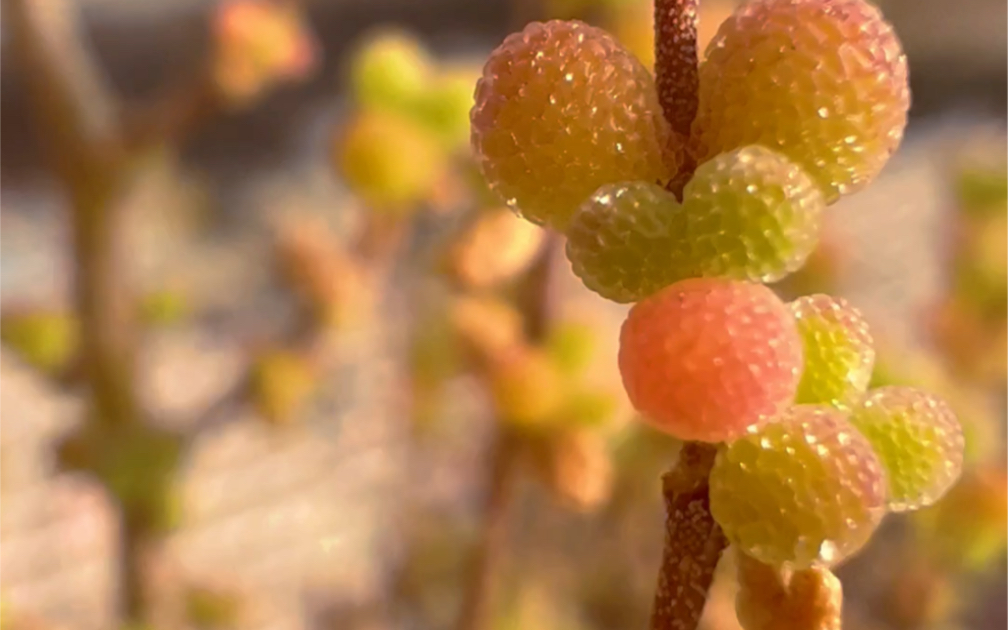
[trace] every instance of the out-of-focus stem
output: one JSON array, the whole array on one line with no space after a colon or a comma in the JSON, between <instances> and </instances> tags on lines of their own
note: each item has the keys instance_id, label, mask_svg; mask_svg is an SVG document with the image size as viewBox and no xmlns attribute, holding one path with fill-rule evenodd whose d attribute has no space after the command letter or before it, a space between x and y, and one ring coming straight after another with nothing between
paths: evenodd
<instances>
[{"instance_id":1,"label":"out-of-focus stem","mask_svg":"<svg viewBox=\"0 0 1008 630\"><path fill-rule=\"evenodd\" d=\"M111 426L130 424L137 414L137 403L132 382L134 346L132 303L121 274L128 267L117 200L126 185L114 105L98 71L89 64L86 47L78 41L72 8L56 0L6 0L3 6L11 27L25 83L31 96L40 132L72 204L76 311L84 330L82 366L90 386L92 421Z\"/></svg>"},{"instance_id":2,"label":"out-of-focus stem","mask_svg":"<svg viewBox=\"0 0 1008 630\"><path fill-rule=\"evenodd\" d=\"M550 231L543 242L538 259L532 264L526 275L519 298L519 306L524 316L526 335L531 342L541 342L547 335L555 296L553 291L556 257L563 246L562 237L557 233Z\"/></svg>"},{"instance_id":3,"label":"out-of-focus stem","mask_svg":"<svg viewBox=\"0 0 1008 630\"><path fill-rule=\"evenodd\" d=\"M456 630L484 630L491 625L493 610L493 600L507 538L507 525L515 480L516 450L515 438L504 430L498 430L490 449L489 460L486 473L489 484L482 514L481 536L473 556L470 569L466 576L467 584Z\"/></svg>"},{"instance_id":4,"label":"out-of-focus stem","mask_svg":"<svg viewBox=\"0 0 1008 630\"><path fill-rule=\"evenodd\" d=\"M499 423L490 450L487 472L488 488L482 516L481 537L475 550L456 630L484 630L491 625L497 578L507 541L507 523L512 502L518 451L518 439ZM550 232L543 245L539 257L525 275L518 300L525 322L527 338L533 343L541 341L547 333L551 317L554 269L557 252L562 245L562 237Z\"/></svg>"},{"instance_id":5,"label":"out-of-focus stem","mask_svg":"<svg viewBox=\"0 0 1008 630\"><path fill-rule=\"evenodd\" d=\"M726 538L710 513L708 479L717 449L712 445L688 443L683 446L677 465L663 477L663 491L667 512L666 529L663 555L658 578L650 626L652 630L695 630L700 620L717 564L727 544Z\"/></svg>"},{"instance_id":6,"label":"out-of-focus stem","mask_svg":"<svg viewBox=\"0 0 1008 630\"><path fill-rule=\"evenodd\" d=\"M122 232L126 224L119 215L123 207L114 200L109 200L101 205L87 206L77 203L73 215L76 309L84 333L82 361L91 392L92 421L110 427L122 427L138 422L140 414L133 379L135 364L135 346L136 338L132 296L122 272L129 268L125 241Z\"/></svg>"},{"instance_id":7,"label":"out-of-focus stem","mask_svg":"<svg viewBox=\"0 0 1008 630\"><path fill-rule=\"evenodd\" d=\"M18 60L21 77L30 93L34 113L43 127L43 138L60 178L79 187L85 186L80 180L90 171L99 155L117 141L116 105L103 75L90 62L90 52L77 36L76 10L67 0L3 0L3 12L8 34L12 37Z\"/></svg>"},{"instance_id":8,"label":"out-of-focus stem","mask_svg":"<svg viewBox=\"0 0 1008 630\"><path fill-rule=\"evenodd\" d=\"M159 145L179 142L192 135L204 123L222 110L227 104L215 83L208 63L194 76L181 81L151 105L130 112L124 117L123 132L125 147L131 152L139 152Z\"/></svg>"},{"instance_id":9,"label":"out-of-focus stem","mask_svg":"<svg viewBox=\"0 0 1008 630\"><path fill-rule=\"evenodd\" d=\"M76 10L63 0L4 0L3 6L24 81L38 120L37 128L71 204L76 311L83 330L81 366L89 387L90 402L87 421L96 431L110 435L142 421L134 380L135 334L132 299L123 273L130 268L124 237L120 195L128 184L117 106L79 35ZM148 610L148 595L141 578L146 557L140 551L149 537L142 527L135 526L130 514L124 513L120 573L123 616L132 621L143 621Z\"/></svg>"}]
</instances>

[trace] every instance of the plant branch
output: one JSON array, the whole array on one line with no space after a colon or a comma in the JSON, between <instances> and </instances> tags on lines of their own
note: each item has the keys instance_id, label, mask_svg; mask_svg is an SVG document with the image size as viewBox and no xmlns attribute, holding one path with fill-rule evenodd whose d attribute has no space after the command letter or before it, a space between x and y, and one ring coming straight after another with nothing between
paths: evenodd
<instances>
[{"instance_id":1,"label":"plant branch","mask_svg":"<svg viewBox=\"0 0 1008 630\"><path fill-rule=\"evenodd\" d=\"M75 281L75 310L82 330L81 371L89 387L89 409L84 430L99 436L116 435L143 421L134 381L136 338L133 300L123 273L129 266L121 195L129 183L122 148L117 106L81 37L77 14L65 0L5 0L3 5L25 84L46 150L50 153L57 178L61 181L70 200ZM122 552L119 557L122 613L130 621L143 621L151 607L143 578L149 532L133 523L127 505L122 505Z\"/></svg>"},{"instance_id":2,"label":"plant branch","mask_svg":"<svg viewBox=\"0 0 1008 630\"><path fill-rule=\"evenodd\" d=\"M93 56L79 36L78 14L68 0L3 0L3 11L19 63L21 76L32 100L33 112L38 118L46 143L61 177L66 181L77 181L103 151L114 145L118 138L117 117L117 104L104 76L92 62Z\"/></svg>"},{"instance_id":3,"label":"plant branch","mask_svg":"<svg viewBox=\"0 0 1008 630\"><path fill-rule=\"evenodd\" d=\"M249 363L235 381L204 407L187 423L186 436L191 441L204 432L225 425L236 416L236 411L249 401L254 393L254 377L255 366ZM288 330L278 336L277 342L307 356L319 365L324 365L331 359L332 351L326 329L317 322L309 308L305 308L300 311Z\"/></svg>"},{"instance_id":4,"label":"plant branch","mask_svg":"<svg viewBox=\"0 0 1008 630\"><path fill-rule=\"evenodd\" d=\"M699 87L697 30L699 0L655 0L655 73L659 100L666 118L675 132L682 137L689 138L692 123L697 113Z\"/></svg>"},{"instance_id":5,"label":"plant branch","mask_svg":"<svg viewBox=\"0 0 1008 630\"><path fill-rule=\"evenodd\" d=\"M666 186L681 202L684 188L692 176L697 164L689 149L692 124L699 108L699 65L697 35L699 0L655 0L655 66L656 84L663 113L673 132L671 142L675 151L681 154L683 162L679 165L679 171Z\"/></svg>"},{"instance_id":6,"label":"plant branch","mask_svg":"<svg viewBox=\"0 0 1008 630\"><path fill-rule=\"evenodd\" d=\"M542 245L539 256L526 273L524 282L520 288L518 299L521 312L523 313L527 338L532 342L540 342L546 337L554 304L553 286L556 266L555 261L563 246L562 235L549 231Z\"/></svg>"},{"instance_id":7,"label":"plant branch","mask_svg":"<svg viewBox=\"0 0 1008 630\"><path fill-rule=\"evenodd\" d=\"M716 446L697 443L688 443L683 446L677 465L663 476L663 492L667 510L666 531L663 554L652 612L650 630L695 630L700 620L717 564L727 544L726 538L710 513L708 478L716 452Z\"/></svg>"},{"instance_id":8,"label":"plant branch","mask_svg":"<svg viewBox=\"0 0 1008 630\"><path fill-rule=\"evenodd\" d=\"M128 266L122 235L121 206L117 202L125 181L118 141L119 134L112 97L104 85L99 71L90 64L87 48L80 40L73 10L62 0L4 0L22 72L45 143L72 203L73 242L76 277L76 309L83 331L82 365L90 386L94 421L114 426L132 423L138 411L132 381L134 341L131 298L120 275Z\"/></svg>"},{"instance_id":9,"label":"plant branch","mask_svg":"<svg viewBox=\"0 0 1008 630\"><path fill-rule=\"evenodd\" d=\"M123 123L125 148L133 154L164 144L181 141L190 136L209 119L225 109L226 102L214 81L211 67L207 64L194 75L182 81L151 104L128 113Z\"/></svg>"},{"instance_id":10,"label":"plant branch","mask_svg":"<svg viewBox=\"0 0 1008 630\"><path fill-rule=\"evenodd\" d=\"M415 221L371 214L365 218L365 222L353 245L352 256L345 260L341 257L334 261L330 248L335 245L320 232L325 228L311 224L306 231L299 230L288 233L288 249L280 258L287 258L286 265L301 268L297 277L286 277L287 288L297 292L299 282L318 272L323 272L326 283L331 279L326 272L332 270L318 268L344 262L366 267L371 281L384 286L388 279L402 249L409 245ZM326 365L332 357L328 323L319 320L317 310L310 300L302 300L299 311L289 330L278 336L277 342L310 356L319 365ZM253 393L253 366L247 366L240 377L229 387L225 389L190 421L187 433L191 439L202 432L227 423L234 416L237 409L247 402Z\"/></svg>"},{"instance_id":11,"label":"plant branch","mask_svg":"<svg viewBox=\"0 0 1008 630\"><path fill-rule=\"evenodd\" d=\"M517 439L507 431L502 429L497 431L490 452L486 475L489 485L482 513L481 536L473 556L471 566L467 576L468 580L457 625L457 630L481 630L490 627L493 613L493 596L496 589L496 582L507 539L507 525L516 477L514 473L517 462Z\"/></svg>"}]
</instances>

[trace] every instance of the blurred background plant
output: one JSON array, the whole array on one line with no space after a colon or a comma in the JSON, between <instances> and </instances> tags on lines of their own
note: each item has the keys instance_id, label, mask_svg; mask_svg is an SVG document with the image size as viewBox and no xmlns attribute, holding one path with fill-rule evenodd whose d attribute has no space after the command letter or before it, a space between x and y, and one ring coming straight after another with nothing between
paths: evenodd
<instances>
[{"instance_id":1,"label":"blurred background plant","mask_svg":"<svg viewBox=\"0 0 1008 630\"><path fill-rule=\"evenodd\" d=\"M4 628L271 628L639 628L647 625L661 540L663 506L656 485L680 445L634 423L615 368L616 327L624 311L584 291L557 254L558 243L513 215L485 188L469 155L469 110L484 54L520 21L544 17L582 18L610 29L649 66L653 57L651 0L556 0L504 3L375 3L238 0L211 5L196 21L52 0L9 0L4 2L5 88L14 69L19 83L4 92L3 313L2 590ZM869 548L843 568L849 628L997 628L1005 582L1005 236L1004 91L988 77L1004 75L1004 35L995 47L971 23L1004 23L1003 6L976 0L952 20L931 23L893 0L884 7L904 37L919 100L905 146L871 193L848 204L804 269L776 287L787 298L817 292L849 296L892 340L879 357L876 382L915 384L949 398L967 429L969 469L945 502L913 517L891 520ZM710 630L736 628L731 558L723 562L703 623ZM703 0L700 41L706 43L737 2ZM48 149L54 177L31 169L36 140ZM973 38L933 37L957 26Z\"/></svg>"}]
</instances>

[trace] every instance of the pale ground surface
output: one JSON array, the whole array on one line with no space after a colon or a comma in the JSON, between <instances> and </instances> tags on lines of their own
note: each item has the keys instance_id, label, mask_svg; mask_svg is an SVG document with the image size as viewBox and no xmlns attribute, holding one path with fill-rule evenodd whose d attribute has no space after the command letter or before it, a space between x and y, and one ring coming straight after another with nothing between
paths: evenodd
<instances>
[{"instance_id":1,"label":"pale ground surface","mask_svg":"<svg viewBox=\"0 0 1008 630\"><path fill-rule=\"evenodd\" d=\"M451 459L429 465L412 461L396 390L401 382L393 358L403 330L392 322L378 322L346 339L341 368L332 375L330 405L322 404L305 427L279 436L252 419L238 420L202 438L186 472L186 495L190 524L172 540L180 563L191 576L240 584L256 597L258 614L249 628L296 629L309 627L300 614L306 591L337 593L342 597L370 598L380 589L383 570L403 528L401 507L408 499L442 504L477 490L471 477L458 474L479 461L479 432L459 432ZM73 421L79 402L51 391L7 353L0 353L2 491L0 568L4 601L25 609L43 611L77 630L108 628L113 582L110 559L114 549L114 523L103 497L83 481L52 476L45 444ZM949 208L946 165L959 125L948 125L917 133L872 188L835 206L831 217L852 257L851 282L842 292L863 310L876 330L912 343L911 324L940 287L942 213ZM143 390L156 410L180 417L235 379L240 362L242 334L227 324L214 335L172 331L156 335L144 359ZM226 247L206 245L180 262L163 241L178 221L147 229L149 244L137 265L141 277L163 277L165 268L180 268L202 295L218 298L220 309L232 313L272 304L261 249L261 229L254 227ZM48 212L30 222L6 213L0 240L0 297L7 303L21 298L52 299L64 293L63 235L56 226L57 213ZM261 226L265 207L289 206L328 214L338 226L339 192L318 169L308 168L254 185L246 196L251 226ZM569 311L611 322L611 343L601 351L613 354L621 310L580 289L568 276ZM477 423L480 412L471 388L460 382L457 415ZM191 199L183 195L156 207L181 207ZM1003 130L979 131L1003 139Z\"/></svg>"}]
</instances>

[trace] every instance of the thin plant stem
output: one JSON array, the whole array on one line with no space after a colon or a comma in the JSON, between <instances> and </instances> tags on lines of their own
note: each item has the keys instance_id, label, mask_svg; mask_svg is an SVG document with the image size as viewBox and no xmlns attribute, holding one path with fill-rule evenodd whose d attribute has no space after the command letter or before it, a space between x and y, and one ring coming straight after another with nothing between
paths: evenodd
<instances>
[{"instance_id":1,"label":"thin plant stem","mask_svg":"<svg viewBox=\"0 0 1008 630\"><path fill-rule=\"evenodd\" d=\"M710 513L708 479L716 451L716 446L697 443L687 443L683 447L676 466L663 477L663 493L667 510L664 548L651 617L651 630L695 630L700 620L717 564L727 544L724 534Z\"/></svg>"},{"instance_id":2,"label":"thin plant stem","mask_svg":"<svg viewBox=\"0 0 1008 630\"><path fill-rule=\"evenodd\" d=\"M491 625L497 581L507 542L507 525L512 507L518 460L518 438L505 428L502 423L497 423L488 459L487 472L488 488L481 518L481 536L473 556L456 630L484 630ZM562 245L561 236L550 232L543 245L539 257L526 274L518 298L519 305L524 318L527 338L533 343L540 341L546 336L551 318L555 261L557 253Z\"/></svg>"},{"instance_id":3,"label":"thin plant stem","mask_svg":"<svg viewBox=\"0 0 1008 630\"><path fill-rule=\"evenodd\" d=\"M685 138L689 137L692 124L698 109L698 88L699 82L697 33L699 0L655 0L655 76L659 99L665 117L678 135Z\"/></svg>"},{"instance_id":4,"label":"thin plant stem","mask_svg":"<svg viewBox=\"0 0 1008 630\"><path fill-rule=\"evenodd\" d=\"M696 167L695 160L688 150L693 123L699 107L699 65L697 35L699 0L655 0L655 80L663 113L673 132L671 142L679 147L687 147L681 153L683 161L676 176L668 183L667 188L681 201L685 184L690 180Z\"/></svg>"},{"instance_id":5,"label":"thin plant stem","mask_svg":"<svg viewBox=\"0 0 1008 630\"><path fill-rule=\"evenodd\" d=\"M514 472L517 461L517 446L514 436L504 430L498 430L491 445L486 473L489 484L482 513L481 533L466 578L468 580L456 628L460 630L483 630L491 625L496 588L507 540L507 522L510 514L516 478Z\"/></svg>"},{"instance_id":6,"label":"thin plant stem","mask_svg":"<svg viewBox=\"0 0 1008 630\"><path fill-rule=\"evenodd\" d=\"M663 478L663 492L667 513L663 554L652 611L651 630L695 630L698 626L718 562L728 542L710 512L708 479L716 451L716 446L697 443L687 443L683 447L677 463ZM692 126L699 104L699 67L697 37L699 0L655 0L655 25L656 83L663 112L673 131L673 142L688 145ZM679 173L667 186L681 201L684 187L692 176L695 165L687 150Z\"/></svg>"},{"instance_id":7,"label":"thin plant stem","mask_svg":"<svg viewBox=\"0 0 1008 630\"><path fill-rule=\"evenodd\" d=\"M546 236L537 259L530 268L526 275L519 298L519 305L524 317L526 336L533 343L542 341L547 336L555 296L553 290L557 255L563 246L562 237L551 230Z\"/></svg>"}]
</instances>

